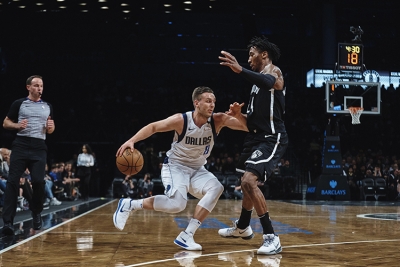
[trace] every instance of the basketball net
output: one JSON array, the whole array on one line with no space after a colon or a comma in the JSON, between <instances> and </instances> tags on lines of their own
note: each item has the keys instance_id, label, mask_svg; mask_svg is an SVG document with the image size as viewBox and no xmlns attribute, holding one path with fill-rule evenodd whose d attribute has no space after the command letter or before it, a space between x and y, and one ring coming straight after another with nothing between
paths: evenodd
<instances>
[{"instance_id":1,"label":"basketball net","mask_svg":"<svg viewBox=\"0 0 400 267\"><path fill-rule=\"evenodd\" d=\"M364 109L360 107L349 107L348 109L352 117L352 124L358 124L362 123L360 121L360 117Z\"/></svg>"}]
</instances>

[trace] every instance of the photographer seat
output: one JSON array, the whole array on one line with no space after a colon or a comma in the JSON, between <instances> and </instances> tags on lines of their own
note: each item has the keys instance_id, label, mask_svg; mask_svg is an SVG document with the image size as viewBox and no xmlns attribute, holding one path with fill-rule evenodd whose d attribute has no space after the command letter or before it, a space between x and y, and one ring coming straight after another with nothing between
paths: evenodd
<instances>
[{"instance_id":1,"label":"photographer seat","mask_svg":"<svg viewBox=\"0 0 400 267\"><path fill-rule=\"evenodd\" d=\"M386 184L386 180L382 178L376 178L375 181L375 199L378 200L380 196L381 197L385 197L386 199L387 195Z\"/></svg>"},{"instance_id":2,"label":"photographer seat","mask_svg":"<svg viewBox=\"0 0 400 267\"><path fill-rule=\"evenodd\" d=\"M367 200L368 197L374 197L375 199L375 184L373 179L371 178L367 178L362 180L362 193L364 200Z\"/></svg>"}]
</instances>

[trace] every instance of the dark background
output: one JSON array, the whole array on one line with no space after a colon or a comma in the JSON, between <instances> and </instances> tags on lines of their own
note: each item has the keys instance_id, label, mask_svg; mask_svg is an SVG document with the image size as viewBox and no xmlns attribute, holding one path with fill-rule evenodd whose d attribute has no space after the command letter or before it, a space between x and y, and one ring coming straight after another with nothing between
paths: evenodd
<instances>
[{"instance_id":1,"label":"dark background","mask_svg":"<svg viewBox=\"0 0 400 267\"><path fill-rule=\"evenodd\" d=\"M1 59L0 82L0 117L4 118L13 100L26 96L25 81L30 75L37 74L44 77L44 90L43 99L53 104L55 113L56 132L48 136L49 162L67 161L80 151L82 143L89 143L96 154L101 171L102 191L105 192L116 174L114 153L119 146L139 129L152 121L162 119L170 115L192 109L191 94L195 87L205 85L214 89L217 99L216 111L225 111L233 101L246 102L251 86L228 68L220 66L218 57L222 49L231 52L244 67L248 67L246 47L250 38L256 35L264 35L281 48L282 56L277 64L283 71L287 88L287 113L286 122L291 142L289 151L300 166L308 156L309 144L313 142L321 144L327 116L324 112L324 95L322 90L305 88L306 72L312 68L333 68L337 58L337 42L351 42L355 35L349 31L351 25L363 28L364 62L369 69L399 71L399 10L397 1L323 1L311 0L305 1L285 0L281 1L193 0L190 6L181 1L110 1L103 3L94 0L58 2L54 0L35 1L31 0L11 1L0 0L0 37ZM390 109L392 116L370 116L361 119L362 125L352 130L349 118L344 118L349 138L343 137L342 151L362 149L382 149L389 155L398 154L399 142L367 138L372 134L379 136L389 125L394 134L389 137L399 140L395 113ZM215 147L215 153L234 153L240 150L243 133L224 129ZM139 145L143 152L153 149L155 155L169 148L172 132L155 135ZM0 147L10 147L15 134L0 128ZM122 8L121 2L129 5ZM166 2L172 7L163 7ZM85 1L85 7L78 4Z\"/></svg>"}]
</instances>

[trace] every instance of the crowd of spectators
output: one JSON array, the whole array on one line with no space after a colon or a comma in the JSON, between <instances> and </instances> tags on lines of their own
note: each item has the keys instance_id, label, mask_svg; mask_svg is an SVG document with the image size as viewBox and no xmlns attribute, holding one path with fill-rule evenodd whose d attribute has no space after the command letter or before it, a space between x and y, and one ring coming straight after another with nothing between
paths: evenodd
<instances>
[{"instance_id":1,"label":"crowd of spectators","mask_svg":"<svg viewBox=\"0 0 400 267\"><path fill-rule=\"evenodd\" d=\"M383 155L381 150L374 152L370 150L365 151L361 149L354 157L349 153L344 154L344 157L342 161L343 173L347 180L351 193L352 200L363 200L363 180L369 178L375 179L384 178L386 185L386 200L400 200L400 172L398 166L399 161L396 155L388 156Z\"/></svg>"},{"instance_id":2,"label":"crowd of spectators","mask_svg":"<svg viewBox=\"0 0 400 267\"><path fill-rule=\"evenodd\" d=\"M63 162L52 163L50 169L46 163L44 182L45 184L45 198L43 199L44 209L48 209L51 206L57 206L62 204L62 201L75 201L80 199L85 200L89 199L81 195L80 191L81 183L81 179L76 176L77 162L75 154L70 160ZM20 178L20 187L18 201L17 211L29 210L29 203L32 198L32 189L30 173L27 168ZM7 183L10 161L10 156L12 151L6 148L0 148L0 214L3 205L4 193ZM99 195L98 186L99 181L96 175L96 170L97 166L92 166L94 174L89 188L90 196L98 197Z\"/></svg>"}]
</instances>

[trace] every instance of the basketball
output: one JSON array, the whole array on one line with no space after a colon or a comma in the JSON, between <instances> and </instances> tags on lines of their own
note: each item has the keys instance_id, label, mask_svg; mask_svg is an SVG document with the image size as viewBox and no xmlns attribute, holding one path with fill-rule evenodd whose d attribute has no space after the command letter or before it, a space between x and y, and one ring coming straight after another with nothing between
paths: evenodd
<instances>
[{"instance_id":1,"label":"basketball","mask_svg":"<svg viewBox=\"0 0 400 267\"><path fill-rule=\"evenodd\" d=\"M117 156L116 159L116 164L119 171L126 175L132 175L136 174L142 169L144 162L143 156L142 156L141 152L136 149L135 148L133 152L131 152L130 147L123 152L122 156Z\"/></svg>"}]
</instances>

